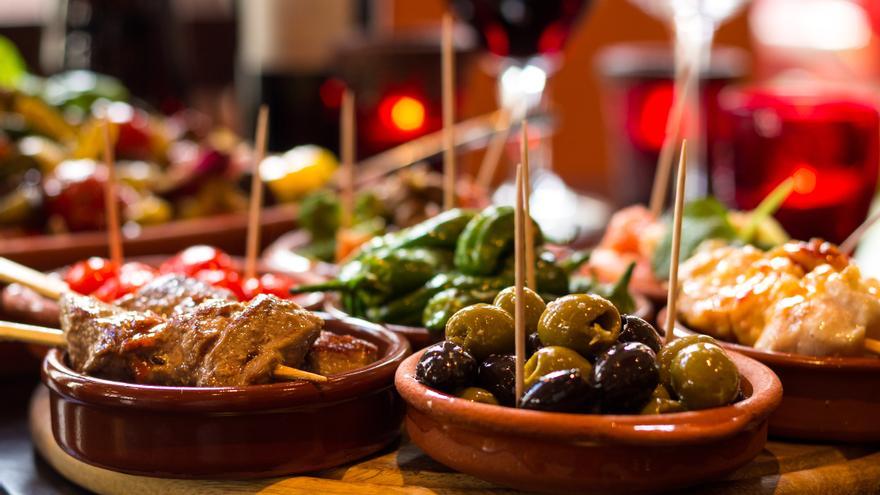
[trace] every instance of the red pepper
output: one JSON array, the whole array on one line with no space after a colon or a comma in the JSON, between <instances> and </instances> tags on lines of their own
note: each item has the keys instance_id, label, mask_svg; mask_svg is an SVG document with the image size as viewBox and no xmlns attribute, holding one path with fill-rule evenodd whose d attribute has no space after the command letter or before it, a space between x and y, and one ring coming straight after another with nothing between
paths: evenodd
<instances>
[{"instance_id":1,"label":"red pepper","mask_svg":"<svg viewBox=\"0 0 880 495\"><path fill-rule=\"evenodd\" d=\"M245 300L249 300L260 294L271 294L283 299L291 298L291 295L289 291L292 286L296 285L296 281L289 277L278 274L266 273L259 277L248 278L242 285Z\"/></svg>"},{"instance_id":2,"label":"red pepper","mask_svg":"<svg viewBox=\"0 0 880 495\"><path fill-rule=\"evenodd\" d=\"M114 270L110 261L106 259L98 257L91 257L86 260L80 261L74 264L67 272L64 277L64 280L72 290L80 294L89 295L98 290L108 279L115 278Z\"/></svg>"},{"instance_id":3,"label":"red pepper","mask_svg":"<svg viewBox=\"0 0 880 495\"><path fill-rule=\"evenodd\" d=\"M210 269L205 269L196 273L194 277L199 280L215 287L226 289L233 293L239 300L245 300L245 296L243 291L240 274L234 270Z\"/></svg>"},{"instance_id":4,"label":"red pepper","mask_svg":"<svg viewBox=\"0 0 880 495\"><path fill-rule=\"evenodd\" d=\"M203 270L214 270L235 271L234 263L229 255L218 249L210 246L202 245L198 245L187 248L162 264L160 267L160 273L176 273L188 276L193 276Z\"/></svg>"},{"instance_id":5,"label":"red pepper","mask_svg":"<svg viewBox=\"0 0 880 495\"><path fill-rule=\"evenodd\" d=\"M134 292L144 285L153 280L158 274L156 269L143 263L137 262L131 262L121 265L118 276L107 279L92 295L101 300L107 302L113 301L123 296Z\"/></svg>"}]
</instances>

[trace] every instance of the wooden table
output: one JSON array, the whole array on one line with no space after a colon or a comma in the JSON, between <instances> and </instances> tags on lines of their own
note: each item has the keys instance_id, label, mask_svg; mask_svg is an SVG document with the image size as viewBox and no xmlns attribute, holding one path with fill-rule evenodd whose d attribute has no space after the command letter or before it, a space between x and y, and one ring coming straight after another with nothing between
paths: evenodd
<instances>
[{"instance_id":1,"label":"wooden table","mask_svg":"<svg viewBox=\"0 0 880 495\"><path fill-rule=\"evenodd\" d=\"M304 476L245 481L209 481L175 480L128 475L98 468L78 461L62 451L52 437L48 414L48 392L40 386L32 398L30 416L31 433L36 448L55 469L74 483L101 494L216 494L221 493L277 495L286 494L435 494L454 495L479 493L502 494L519 494L524 492L503 488L467 475L455 472L432 460L417 447L405 440L380 454L357 463ZM818 445L770 442L759 457L724 480L692 489L688 493L694 494L731 495L776 494L823 495L880 494L880 447Z\"/></svg>"}]
</instances>

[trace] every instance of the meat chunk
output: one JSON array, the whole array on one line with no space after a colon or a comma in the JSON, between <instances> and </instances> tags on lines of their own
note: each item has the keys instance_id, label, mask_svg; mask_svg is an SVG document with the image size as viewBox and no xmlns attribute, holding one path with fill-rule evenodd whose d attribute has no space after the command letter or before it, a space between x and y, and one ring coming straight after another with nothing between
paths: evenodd
<instances>
[{"instance_id":1,"label":"meat chunk","mask_svg":"<svg viewBox=\"0 0 880 495\"><path fill-rule=\"evenodd\" d=\"M194 376L196 386L235 386L270 382L272 372L277 365L284 364L295 367L301 366L310 347L318 336L323 326L323 319L292 302L270 295L262 294L251 300L243 310L233 316L219 336L215 345L209 350Z\"/></svg>"},{"instance_id":2,"label":"meat chunk","mask_svg":"<svg viewBox=\"0 0 880 495\"><path fill-rule=\"evenodd\" d=\"M321 331L320 335L310 349L306 358L306 369L315 373L327 376L345 372L364 367L378 360L378 347L371 342L348 335L341 335L326 331Z\"/></svg>"},{"instance_id":3,"label":"meat chunk","mask_svg":"<svg viewBox=\"0 0 880 495\"><path fill-rule=\"evenodd\" d=\"M71 367L75 370L93 376L123 381L135 380L135 370L143 366L142 356L133 356L125 350L126 343L131 339L147 332L163 322L161 318L151 313L140 313L122 310L103 303L92 297L69 294L64 294L60 302L61 326L65 333L68 344L68 355Z\"/></svg>"},{"instance_id":4,"label":"meat chunk","mask_svg":"<svg viewBox=\"0 0 880 495\"><path fill-rule=\"evenodd\" d=\"M114 304L122 308L133 311L149 311L166 317L187 312L193 309L201 303L211 299L216 299L228 301L236 301L235 297L231 292L224 289L215 287L195 279L176 274L166 274L153 280L136 291L117 300Z\"/></svg>"}]
</instances>

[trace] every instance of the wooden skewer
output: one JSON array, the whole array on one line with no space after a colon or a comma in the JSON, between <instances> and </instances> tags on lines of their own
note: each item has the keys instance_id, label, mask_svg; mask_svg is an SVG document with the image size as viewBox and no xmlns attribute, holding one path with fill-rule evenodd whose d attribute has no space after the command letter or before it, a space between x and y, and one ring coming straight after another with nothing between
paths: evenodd
<instances>
[{"instance_id":1,"label":"wooden skewer","mask_svg":"<svg viewBox=\"0 0 880 495\"><path fill-rule=\"evenodd\" d=\"M265 157L267 141L268 109L267 105L261 105L259 109L255 139L255 150L249 204L248 225L244 277L248 281L256 276L256 268L260 247L260 215L262 204L262 196L263 188L260 167Z\"/></svg>"},{"instance_id":2,"label":"wooden skewer","mask_svg":"<svg viewBox=\"0 0 880 495\"><path fill-rule=\"evenodd\" d=\"M880 212L877 212L870 217L863 223L840 244L840 251L850 256L853 253L859 242L868 229L876 223L880 218Z\"/></svg>"},{"instance_id":3,"label":"wooden skewer","mask_svg":"<svg viewBox=\"0 0 880 495\"><path fill-rule=\"evenodd\" d=\"M524 390L525 333L525 317L523 301L524 297L523 291L524 281L524 246L525 242L523 198L524 194L523 179L523 168L521 164L517 166L516 179L515 234L514 240L515 246L515 312L514 316L515 324L515 384L516 404L519 408Z\"/></svg>"},{"instance_id":4,"label":"wooden skewer","mask_svg":"<svg viewBox=\"0 0 880 495\"><path fill-rule=\"evenodd\" d=\"M64 282L4 258L0 257L0 280L10 283L18 283L27 287L47 297L57 301L65 293L70 292L68 285ZM8 340L59 347L66 347L66 341L63 331L58 329L0 321L0 340ZM279 365L273 369L273 375L279 378L288 380L301 379L320 383L328 381L326 377L287 366Z\"/></svg>"},{"instance_id":5,"label":"wooden skewer","mask_svg":"<svg viewBox=\"0 0 880 495\"><path fill-rule=\"evenodd\" d=\"M509 138L511 129L510 120L510 112L506 109L501 109L498 114L498 118L495 125L495 133L491 139L485 153L477 174L476 183L483 191L489 191L502 157L505 146Z\"/></svg>"},{"instance_id":6,"label":"wooden skewer","mask_svg":"<svg viewBox=\"0 0 880 495\"><path fill-rule=\"evenodd\" d=\"M353 225L354 207L355 202L354 195L354 172L355 150L355 97L350 88L346 88L342 97L340 127L341 186L341 200L342 209L341 222L343 228L349 228Z\"/></svg>"},{"instance_id":7,"label":"wooden skewer","mask_svg":"<svg viewBox=\"0 0 880 495\"><path fill-rule=\"evenodd\" d=\"M451 14L445 12L442 21L442 110L444 149L444 164L443 168L444 180L444 209L447 210L455 207L456 200L455 195L456 177L454 121L454 57L452 39L453 20Z\"/></svg>"},{"instance_id":8,"label":"wooden skewer","mask_svg":"<svg viewBox=\"0 0 880 495\"><path fill-rule=\"evenodd\" d=\"M118 271L123 263L123 252L116 191L115 159L110 136L110 121L105 121L103 127L103 155L105 166L107 170L107 179L104 185L105 215L110 257L113 268Z\"/></svg>"},{"instance_id":9,"label":"wooden skewer","mask_svg":"<svg viewBox=\"0 0 880 495\"><path fill-rule=\"evenodd\" d=\"M864 347L866 350L875 354L880 354L880 340L874 339L866 338L864 343Z\"/></svg>"},{"instance_id":10,"label":"wooden skewer","mask_svg":"<svg viewBox=\"0 0 880 495\"><path fill-rule=\"evenodd\" d=\"M676 306L678 287L678 273L680 249L682 215L684 203L684 190L686 179L687 149L687 143L685 139L681 145L681 153L678 167L673 224L672 249L669 273L669 282L667 298L667 314L666 323L667 333L666 337L668 345L675 338L674 327L677 313Z\"/></svg>"},{"instance_id":11,"label":"wooden skewer","mask_svg":"<svg viewBox=\"0 0 880 495\"><path fill-rule=\"evenodd\" d=\"M665 205L667 192L675 149L681 133L681 126L686 102L691 85L690 68L685 68L675 80L674 96L675 100L667 121L664 139L658 159L649 206L649 210L655 218L659 218Z\"/></svg>"},{"instance_id":12,"label":"wooden skewer","mask_svg":"<svg viewBox=\"0 0 880 495\"><path fill-rule=\"evenodd\" d=\"M534 236L534 227L530 213L530 177L529 154L528 127L525 117L522 122L521 131L521 152L522 174L523 189L522 193L524 224L524 243L525 255L524 260L527 286L531 289L537 291L535 271Z\"/></svg>"}]
</instances>

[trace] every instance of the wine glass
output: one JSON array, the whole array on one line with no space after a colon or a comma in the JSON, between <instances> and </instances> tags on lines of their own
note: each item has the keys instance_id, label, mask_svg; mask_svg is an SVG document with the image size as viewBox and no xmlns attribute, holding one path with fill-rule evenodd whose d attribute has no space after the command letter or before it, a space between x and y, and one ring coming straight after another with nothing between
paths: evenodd
<instances>
[{"instance_id":1,"label":"wine glass","mask_svg":"<svg viewBox=\"0 0 880 495\"><path fill-rule=\"evenodd\" d=\"M705 127L700 105L700 77L709 66L714 36L718 26L742 9L749 0L629 0L647 13L667 23L674 32L675 68L676 79L681 87L686 83L689 88L684 115L690 122L682 123L683 137L687 138L690 158L688 173L689 178L687 192L689 197L701 196L707 192L708 176L704 165L706 154L703 137Z\"/></svg>"},{"instance_id":2,"label":"wine glass","mask_svg":"<svg viewBox=\"0 0 880 495\"><path fill-rule=\"evenodd\" d=\"M545 91L547 81L562 62L562 52L573 28L594 0L449 0L458 17L472 26L483 46L491 55L486 59L491 70L497 77L497 93L500 107L507 110L514 125L524 117L548 113L550 108ZM579 195L569 189L550 168L549 129L544 129L534 120L530 120L530 130L535 130L530 151L530 162L533 166L531 213L549 235L558 238L572 238L581 230L593 229L593 225L572 225L570 214L564 219L559 212L593 210L603 207L595 199ZM513 203L514 188L508 181L495 192L493 199L498 203ZM578 216L598 223L604 220L603 214L587 214ZM547 123L553 119L541 119Z\"/></svg>"}]
</instances>

